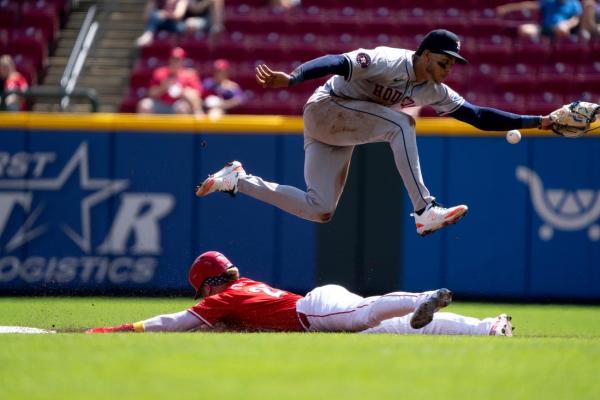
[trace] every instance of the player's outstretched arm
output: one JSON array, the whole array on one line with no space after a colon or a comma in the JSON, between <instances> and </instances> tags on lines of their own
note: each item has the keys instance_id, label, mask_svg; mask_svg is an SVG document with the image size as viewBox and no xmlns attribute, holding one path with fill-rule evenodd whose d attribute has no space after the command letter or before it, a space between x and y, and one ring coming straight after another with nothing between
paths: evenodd
<instances>
[{"instance_id":1,"label":"player's outstretched arm","mask_svg":"<svg viewBox=\"0 0 600 400\"><path fill-rule=\"evenodd\" d=\"M290 75L284 72L278 71L272 71L266 64L262 64L257 66L255 70L256 74L256 81L264 88L277 88L288 87L291 77Z\"/></svg>"},{"instance_id":2,"label":"player's outstretched arm","mask_svg":"<svg viewBox=\"0 0 600 400\"><path fill-rule=\"evenodd\" d=\"M329 75L339 75L347 79L350 74L350 64L347 58L342 55L326 55L304 63L299 66L290 74L270 70L265 64L256 67L256 81L264 87L276 88L296 85L307 80L317 79Z\"/></svg>"},{"instance_id":3,"label":"player's outstretched arm","mask_svg":"<svg viewBox=\"0 0 600 400\"><path fill-rule=\"evenodd\" d=\"M191 313L186 310L178 313L161 315L138 322L109 327L99 327L88 329L85 333L106 333L129 332L187 332L193 330L202 329L205 324Z\"/></svg>"},{"instance_id":4,"label":"player's outstretched arm","mask_svg":"<svg viewBox=\"0 0 600 400\"><path fill-rule=\"evenodd\" d=\"M486 131L493 131L528 128L534 128L549 129L552 124L549 116L520 115L492 108L476 106L465 101L459 108L449 114L449 116L474 126L479 129Z\"/></svg>"}]
</instances>

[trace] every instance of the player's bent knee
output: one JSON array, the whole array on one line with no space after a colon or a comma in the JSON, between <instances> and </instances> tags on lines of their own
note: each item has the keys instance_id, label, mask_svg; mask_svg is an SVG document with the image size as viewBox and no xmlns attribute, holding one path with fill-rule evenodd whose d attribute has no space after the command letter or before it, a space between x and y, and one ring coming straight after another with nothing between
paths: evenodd
<instances>
[{"instance_id":1,"label":"player's bent knee","mask_svg":"<svg viewBox=\"0 0 600 400\"><path fill-rule=\"evenodd\" d=\"M307 201L310 207L310 216L307 218L315 222L322 223L326 223L330 221L334 215L336 204L323 200L321 197L314 194L309 194L307 197Z\"/></svg>"},{"instance_id":2,"label":"player's bent knee","mask_svg":"<svg viewBox=\"0 0 600 400\"><path fill-rule=\"evenodd\" d=\"M314 222L321 223L325 223L329 222L333 218L334 212L334 210L327 212L329 211L320 211L314 210L316 211L311 212L309 216L306 218Z\"/></svg>"},{"instance_id":3,"label":"player's bent knee","mask_svg":"<svg viewBox=\"0 0 600 400\"><path fill-rule=\"evenodd\" d=\"M330 222L333 216L333 212L329 212L327 213L322 213L318 214L317 221L317 222L321 223L325 223Z\"/></svg>"}]
</instances>

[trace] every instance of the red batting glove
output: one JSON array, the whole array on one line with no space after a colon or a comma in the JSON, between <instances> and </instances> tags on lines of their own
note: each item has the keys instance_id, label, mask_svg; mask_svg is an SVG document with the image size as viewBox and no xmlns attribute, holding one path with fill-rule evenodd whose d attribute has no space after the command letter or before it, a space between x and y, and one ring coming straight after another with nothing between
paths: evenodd
<instances>
[{"instance_id":1,"label":"red batting glove","mask_svg":"<svg viewBox=\"0 0 600 400\"><path fill-rule=\"evenodd\" d=\"M91 334L96 333L104 333L127 332L135 332L133 324L129 323L130 324L125 324L117 326L111 327L101 327L91 328L85 331L85 333Z\"/></svg>"}]
</instances>

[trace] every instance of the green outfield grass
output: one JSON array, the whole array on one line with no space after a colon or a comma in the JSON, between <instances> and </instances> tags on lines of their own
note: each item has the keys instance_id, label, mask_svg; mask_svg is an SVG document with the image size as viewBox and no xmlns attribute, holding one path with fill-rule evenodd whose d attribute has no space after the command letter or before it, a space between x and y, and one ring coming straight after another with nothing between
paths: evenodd
<instances>
[{"instance_id":1,"label":"green outfield grass","mask_svg":"<svg viewBox=\"0 0 600 400\"><path fill-rule=\"evenodd\" d=\"M447 310L477 317L492 316L504 311L510 313L517 328L515 338L336 334L226 334L220 333L83 335L79 333L64 333L53 335L0 335L0 399L189 399L428 399L600 399L600 307L454 304ZM2 298L0 302L0 325L19 325L72 331L94 326L136 321L161 313L180 311L193 303L186 299L24 298Z\"/></svg>"}]
</instances>

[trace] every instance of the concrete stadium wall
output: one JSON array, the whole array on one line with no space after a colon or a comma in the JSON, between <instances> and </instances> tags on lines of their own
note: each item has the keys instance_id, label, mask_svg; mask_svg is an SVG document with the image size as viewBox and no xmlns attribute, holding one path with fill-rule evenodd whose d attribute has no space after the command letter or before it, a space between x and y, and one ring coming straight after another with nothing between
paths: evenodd
<instances>
[{"instance_id":1,"label":"concrete stadium wall","mask_svg":"<svg viewBox=\"0 0 600 400\"><path fill-rule=\"evenodd\" d=\"M221 250L249 276L286 289L303 292L320 283L340 283L365 295L392 290L420 290L447 285L461 295L482 298L600 300L600 160L600 139L566 140L531 131L518 146L508 145L500 133L484 134L445 119L419 121L421 162L426 182L433 194L445 205L469 204L471 213L460 223L426 238L416 236L410 206L386 144L360 146L355 152L347 186L333 221L324 226L301 220L245 196L212 195L200 200L193 195L195 184L230 160L239 158L250 172L269 180L304 188L301 119L269 117L228 117L218 122L203 122L184 117L99 114L90 116L23 114L0 114L0 294L29 293L70 294L188 293L187 268L198 253L211 249Z\"/></svg>"}]
</instances>

